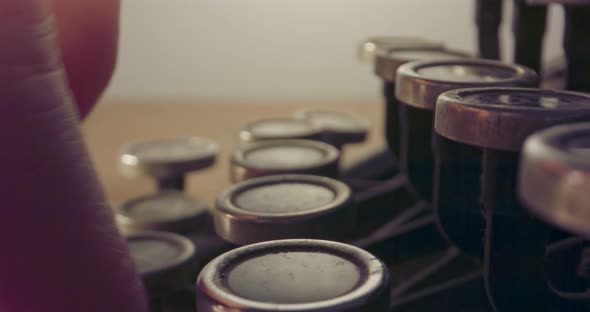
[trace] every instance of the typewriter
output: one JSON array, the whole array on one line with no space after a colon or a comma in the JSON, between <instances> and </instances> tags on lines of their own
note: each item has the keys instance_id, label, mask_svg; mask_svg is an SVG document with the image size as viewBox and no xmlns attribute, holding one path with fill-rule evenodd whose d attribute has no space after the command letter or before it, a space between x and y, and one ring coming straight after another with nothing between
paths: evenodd
<instances>
[{"instance_id":1,"label":"typewriter","mask_svg":"<svg viewBox=\"0 0 590 312\"><path fill-rule=\"evenodd\" d=\"M546 8L520 4L515 29L516 65L498 61L497 33L493 34L498 1L479 1L477 8L491 14L478 14L480 56L474 56L429 39L389 36L368 38L359 47L359 58L374 65L374 74L382 80L385 149L347 167L340 162L344 146L365 141L369 125L363 117L333 110L298 110L287 116L248 121L236 135L236 146L230 159L217 160L218 145L205 137L183 137L137 141L122 147L119 159L120 173L130 177L154 177L158 192L130 199L116 207L117 224L126 238L154 312L296 311L588 311L590 274L590 106L590 56L581 55L590 39L579 25L588 24L586 8L569 13L566 46L568 69L566 77L539 77L538 28L526 26L539 20ZM186 175L213 165L217 161L229 161L231 186L219 194L213 208L184 192ZM555 81L566 87L558 89Z\"/></svg>"}]
</instances>

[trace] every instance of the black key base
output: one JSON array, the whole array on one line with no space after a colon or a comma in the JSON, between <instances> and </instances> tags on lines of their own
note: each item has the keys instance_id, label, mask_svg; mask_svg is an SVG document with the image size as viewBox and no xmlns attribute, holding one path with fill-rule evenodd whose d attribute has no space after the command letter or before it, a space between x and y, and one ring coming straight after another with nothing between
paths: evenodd
<instances>
[{"instance_id":1,"label":"black key base","mask_svg":"<svg viewBox=\"0 0 590 312\"><path fill-rule=\"evenodd\" d=\"M399 171L399 165L397 160L389 149L383 149L367 156L353 164L347 167L341 168L341 177L344 179L361 179L380 181L386 180L396 175Z\"/></svg>"},{"instance_id":2,"label":"black key base","mask_svg":"<svg viewBox=\"0 0 590 312\"><path fill-rule=\"evenodd\" d=\"M398 175L385 181L365 180L345 180L353 188L359 208L359 231L356 238L348 242L367 250L381 259L390 266L394 280L392 284L393 311L432 311L440 308L442 303L460 307L460 299L467 293L471 294L469 300L477 303L469 303L469 307L477 306L479 310L471 311L489 311L487 300L475 300L479 298L486 298L480 271L480 265L477 259L462 254L448 243L440 234L430 204L417 200L416 195L409 190L404 176ZM208 262L218 255L236 247L223 241L215 235L210 219L206 226L197 233L187 234L197 247L197 258L193 275L196 280L197 272ZM152 311L163 312L194 312L195 300L194 285L187 285L184 289L162 299L154 300Z\"/></svg>"},{"instance_id":3,"label":"black key base","mask_svg":"<svg viewBox=\"0 0 590 312\"><path fill-rule=\"evenodd\" d=\"M499 27L502 19L502 8L503 0L476 0L475 15L478 37L478 50L480 58L493 59L500 59Z\"/></svg>"},{"instance_id":4,"label":"black key base","mask_svg":"<svg viewBox=\"0 0 590 312\"><path fill-rule=\"evenodd\" d=\"M179 176L181 177L171 177L164 179L158 179L157 181L157 185L158 189L162 191L169 190L183 191L185 187L185 180L184 176Z\"/></svg>"},{"instance_id":5,"label":"black key base","mask_svg":"<svg viewBox=\"0 0 590 312\"><path fill-rule=\"evenodd\" d=\"M580 6L575 6L569 7L565 6L565 22L564 41L563 45L567 61L567 79L566 88L569 90L585 92L590 92L590 79L588 79L588 72L590 72L590 38L589 34L590 24L590 7Z\"/></svg>"},{"instance_id":6,"label":"black key base","mask_svg":"<svg viewBox=\"0 0 590 312\"><path fill-rule=\"evenodd\" d=\"M419 290L406 296L398 298L393 298L392 303L391 310L397 312L411 312L444 311L479 312L492 312L493 310L487 301L483 287L483 278L481 272L472 272L451 278L445 282L442 282L437 285Z\"/></svg>"},{"instance_id":7,"label":"black key base","mask_svg":"<svg viewBox=\"0 0 590 312\"><path fill-rule=\"evenodd\" d=\"M484 223L481 213L480 200L481 159L482 155L481 150L465 144L461 144L448 139L436 133L433 133L433 149L435 153L435 164L433 194L433 205L440 230L450 243L469 254L480 257L483 255Z\"/></svg>"},{"instance_id":8,"label":"black key base","mask_svg":"<svg viewBox=\"0 0 590 312\"><path fill-rule=\"evenodd\" d=\"M366 189L357 189L356 195L360 205L368 211L372 207L373 211L369 215L374 215L380 202L391 215L387 222L371 233L349 243L361 247L383 260L390 267L392 279L391 295L392 299L392 311L434 311L441 308L462 311L493 311L486 295L480 260L462 253L457 248L450 246L446 239L441 235L431 207L427 202L417 200L410 187L400 183L404 177L400 176ZM375 220L379 217L373 217L371 226L375 228ZM409 206L407 200L413 198L414 202ZM406 202L398 201L405 196ZM469 298L464 298L467 293Z\"/></svg>"},{"instance_id":9,"label":"black key base","mask_svg":"<svg viewBox=\"0 0 590 312\"><path fill-rule=\"evenodd\" d=\"M526 66L541 74L541 54L543 43L543 37L545 33L547 10L547 6L532 6L527 4L525 0L514 0L513 35L514 33L514 59L516 63Z\"/></svg>"}]
</instances>

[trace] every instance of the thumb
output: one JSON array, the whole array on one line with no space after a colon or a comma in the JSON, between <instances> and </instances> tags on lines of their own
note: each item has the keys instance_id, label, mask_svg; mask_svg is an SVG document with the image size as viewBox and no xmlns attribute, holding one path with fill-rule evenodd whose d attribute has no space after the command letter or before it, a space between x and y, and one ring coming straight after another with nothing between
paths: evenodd
<instances>
[{"instance_id":1,"label":"thumb","mask_svg":"<svg viewBox=\"0 0 590 312\"><path fill-rule=\"evenodd\" d=\"M55 29L47 3L42 0L1 0L0 5L0 47L0 142L2 149L0 160L0 197L3 201L0 208L0 311L20 312L55 311L115 311L138 312L147 310L142 289L124 242L118 234L110 211L105 204L102 192L88 157L78 125L78 121L55 43Z\"/></svg>"}]
</instances>

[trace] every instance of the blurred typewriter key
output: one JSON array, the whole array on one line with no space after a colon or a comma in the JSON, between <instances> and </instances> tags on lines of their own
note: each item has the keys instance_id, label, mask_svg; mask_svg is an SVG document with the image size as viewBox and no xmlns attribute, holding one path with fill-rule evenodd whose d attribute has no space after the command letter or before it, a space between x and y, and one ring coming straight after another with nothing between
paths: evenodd
<instances>
[{"instance_id":1,"label":"blurred typewriter key","mask_svg":"<svg viewBox=\"0 0 590 312\"><path fill-rule=\"evenodd\" d=\"M306 120L300 120L292 118L270 118L249 123L243 126L239 133L239 137L240 143L249 143L268 140L287 139L298 139L321 140L322 136L321 129L310 122Z\"/></svg>"},{"instance_id":2,"label":"blurred typewriter key","mask_svg":"<svg viewBox=\"0 0 590 312\"><path fill-rule=\"evenodd\" d=\"M135 198L126 202L117 208L116 213L116 217L119 227L125 232L130 233L135 231L148 230L157 230L184 234L198 232L205 226L208 208L206 202L194 199L182 192L174 191L165 191L156 194L148 195Z\"/></svg>"},{"instance_id":3,"label":"blurred typewriter key","mask_svg":"<svg viewBox=\"0 0 590 312\"><path fill-rule=\"evenodd\" d=\"M419 48L393 49L385 49L377 53L374 69L375 73L383 82L383 93L385 101L385 136L391 150L398 159L400 158L400 133L399 104L395 96L395 84L397 69L402 65L409 62L421 60L431 60L461 58L469 58L468 54L461 52L447 50L418 47Z\"/></svg>"},{"instance_id":4,"label":"blurred typewriter key","mask_svg":"<svg viewBox=\"0 0 590 312\"><path fill-rule=\"evenodd\" d=\"M497 310L515 309L523 310L543 309L551 304L551 296L544 277L543 262L548 235L547 227L537 220L528 215L517 198L517 178L521 148L526 138L535 132L554 125L590 117L590 95L580 93L523 88L475 88L450 91L439 96L436 114L435 129L442 136L449 140L480 148L482 152L481 197L483 212L485 219L485 238L484 263L488 294ZM457 206L439 207L439 216L452 216ZM474 240L479 240L480 231L471 233ZM513 300L513 294L518 294L518 300ZM451 183L446 181L440 185Z\"/></svg>"},{"instance_id":5,"label":"blurred typewriter key","mask_svg":"<svg viewBox=\"0 0 590 312\"><path fill-rule=\"evenodd\" d=\"M323 137L323 141L339 148L346 144L356 143L360 143L366 140L369 129L369 120L347 113L337 111L321 110L303 110L295 113L295 118L308 121L322 130Z\"/></svg>"},{"instance_id":6,"label":"blurred typewriter key","mask_svg":"<svg viewBox=\"0 0 590 312\"><path fill-rule=\"evenodd\" d=\"M150 231L132 233L126 236L129 249L137 270L142 280L154 310L162 310L162 306L166 305L166 298L183 289L192 284L190 274L196 274L195 270L192 263L195 255L195 247L189 240L179 235L170 233Z\"/></svg>"},{"instance_id":7,"label":"blurred typewriter key","mask_svg":"<svg viewBox=\"0 0 590 312\"><path fill-rule=\"evenodd\" d=\"M120 169L123 174L132 177L148 176L156 178L159 188L163 190L168 189L183 190L185 182L185 174L212 166L214 164L218 150L218 145L214 142L207 139L195 137L183 137L181 138L153 139L131 143L123 147L120 154Z\"/></svg>"},{"instance_id":8,"label":"blurred typewriter key","mask_svg":"<svg viewBox=\"0 0 590 312\"><path fill-rule=\"evenodd\" d=\"M220 195L217 200L215 214L215 228L218 235L228 241L238 245L253 243L278 239L297 238L314 238L344 240L355 230L356 220L356 212L351 190L346 184L329 178L310 175L276 175L251 179L234 185Z\"/></svg>"},{"instance_id":9,"label":"blurred typewriter key","mask_svg":"<svg viewBox=\"0 0 590 312\"><path fill-rule=\"evenodd\" d=\"M385 100L384 114L385 118L383 131L386 138L387 146L376 152L368 155L361 160L347 167L342 169L342 177L353 177L367 179L387 180L399 173L399 142L396 141L399 132L395 130L398 125L397 110L392 112L392 105L389 104L394 94L391 82L384 81L382 90ZM402 49L417 49L440 50L444 49L444 44L441 42L421 38L397 36L375 36L365 39L358 47L358 57L362 62L374 64L376 55L382 51L388 51Z\"/></svg>"},{"instance_id":10,"label":"blurred typewriter key","mask_svg":"<svg viewBox=\"0 0 590 312\"><path fill-rule=\"evenodd\" d=\"M340 152L333 146L322 142L306 140L270 140L251 144L240 148L233 153L231 160L231 167L230 172L232 182L238 182L255 177L271 175L295 173L300 174L310 174L331 177L335 177L338 175Z\"/></svg>"},{"instance_id":11,"label":"blurred typewriter key","mask_svg":"<svg viewBox=\"0 0 590 312\"><path fill-rule=\"evenodd\" d=\"M536 6L527 4L525 0L513 0L512 32L514 40L513 52L514 56L514 63L521 64L530 68L537 72L541 72L542 62L542 54L546 29L548 10L547 6Z\"/></svg>"},{"instance_id":12,"label":"blurred typewriter key","mask_svg":"<svg viewBox=\"0 0 590 312\"><path fill-rule=\"evenodd\" d=\"M502 63L497 61L474 59L456 59L452 60L417 61L402 65L397 71L396 84L396 97L400 103L399 109L401 132L401 169L407 174L410 184L420 196L427 200L432 200L434 163L432 148L434 113L437 97L443 92L459 88L474 87L513 86L531 86L536 84L537 76L533 71L522 66Z\"/></svg>"},{"instance_id":13,"label":"blurred typewriter key","mask_svg":"<svg viewBox=\"0 0 590 312\"><path fill-rule=\"evenodd\" d=\"M500 54L499 31L502 20L503 9L504 1L492 0L475 0L475 22L477 30L477 36L478 54L480 58L500 60Z\"/></svg>"},{"instance_id":14,"label":"blurred typewriter key","mask_svg":"<svg viewBox=\"0 0 590 312\"><path fill-rule=\"evenodd\" d=\"M359 44L357 56L360 61L364 63L373 63L375 56L379 51L394 49L406 49L410 48L423 49L444 49L444 43L438 41L430 40L424 38L397 36L376 36L372 37L369 37Z\"/></svg>"},{"instance_id":15,"label":"blurred typewriter key","mask_svg":"<svg viewBox=\"0 0 590 312\"><path fill-rule=\"evenodd\" d=\"M376 54L376 57L374 69L376 75L385 81L395 82L396 78L397 70L403 64L415 61L438 60L461 58L470 58L472 56L465 52L441 49L423 48L405 48L403 49L395 48L393 49L384 49Z\"/></svg>"},{"instance_id":16,"label":"blurred typewriter key","mask_svg":"<svg viewBox=\"0 0 590 312\"><path fill-rule=\"evenodd\" d=\"M569 232L578 234L588 239L590 238L590 123L575 123L566 125L559 125L536 133L527 139L523 148L520 166L519 187L519 197L529 211L546 222Z\"/></svg>"},{"instance_id":17,"label":"blurred typewriter key","mask_svg":"<svg viewBox=\"0 0 590 312\"><path fill-rule=\"evenodd\" d=\"M590 36L588 36L588 29L590 29L590 1L580 1L575 4L570 2L563 5L564 13L564 22L563 47L565 56L566 70L566 89L586 92L590 92L590 79L587 78L590 71Z\"/></svg>"},{"instance_id":18,"label":"blurred typewriter key","mask_svg":"<svg viewBox=\"0 0 590 312\"><path fill-rule=\"evenodd\" d=\"M526 139L522 153L518 184L518 196L526 209L547 223L567 232L581 235L582 237L568 237L548 246L545 258L545 270L547 282L556 295L564 299L566 303L557 310L566 311L570 305L587 302L589 295L587 291L590 280L590 250L588 242L590 235L590 174L590 122L554 126L536 133Z\"/></svg>"},{"instance_id":19,"label":"blurred typewriter key","mask_svg":"<svg viewBox=\"0 0 590 312\"><path fill-rule=\"evenodd\" d=\"M378 259L362 249L345 244L320 240L303 240L297 239L265 242L246 246L233 250L220 256L208 264L201 272L196 282L197 302L197 311L202 312L243 311L334 311L368 311L375 312L388 311L389 291L389 277L387 267Z\"/></svg>"},{"instance_id":20,"label":"blurred typewriter key","mask_svg":"<svg viewBox=\"0 0 590 312\"><path fill-rule=\"evenodd\" d=\"M193 259L193 267L197 271L213 258L233 247L215 234L213 218L208 209L208 205L205 201L197 199L183 192L166 190L156 193L137 197L129 200L115 208L115 219L120 232L126 235L146 231L163 231L182 235L191 241L193 245L197 247L199 251ZM187 294L186 290L173 295L183 297L194 297L194 294ZM176 301L185 301L177 298ZM188 299L193 303L194 299Z\"/></svg>"},{"instance_id":21,"label":"blurred typewriter key","mask_svg":"<svg viewBox=\"0 0 590 312\"><path fill-rule=\"evenodd\" d=\"M450 91L440 96L437 107L436 131L448 138L468 144L494 150L519 151L526 138L534 132L558 123L574 121L578 119L585 119L590 113L590 95L585 93L528 88L494 87L496 88L471 88Z\"/></svg>"}]
</instances>

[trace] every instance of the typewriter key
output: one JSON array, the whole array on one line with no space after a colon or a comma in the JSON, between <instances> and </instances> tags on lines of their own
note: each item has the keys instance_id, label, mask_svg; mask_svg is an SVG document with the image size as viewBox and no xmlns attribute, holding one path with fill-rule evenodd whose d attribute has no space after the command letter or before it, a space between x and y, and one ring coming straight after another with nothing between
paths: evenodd
<instances>
[{"instance_id":1,"label":"typewriter key","mask_svg":"<svg viewBox=\"0 0 590 312\"><path fill-rule=\"evenodd\" d=\"M156 139L147 140L131 143L123 147L120 156L120 169L122 173L130 177L147 176L154 177L157 181L160 189L169 189L182 190L184 187L184 175L192 171L200 170L209 167L214 164L218 149L217 144L210 140L196 137Z\"/></svg>"},{"instance_id":2,"label":"typewriter key","mask_svg":"<svg viewBox=\"0 0 590 312\"><path fill-rule=\"evenodd\" d=\"M123 231L129 233L142 230L157 230L178 233L191 233L198 232L200 227L203 227L206 221L207 213L207 204L202 201L193 199L181 192L173 191L167 191L159 193L140 197L126 202L116 209L116 218L119 226Z\"/></svg>"},{"instance_id":3,"label":"typewriter key","mask_svg":"<svg viewBox=\"0 0 590 312\"><path fill-rule=\"evenodd\" d=\"M358 58L361 62L368 63L373 62L377 53L382 50L401 49L444 49L444 43L427 39L414 37L394 36L377 36L373 37L369 37L358 46Z\"/></svg>"},{"instance_id":4,"label":"typewriter key","mask_svg":"<svg viewBox=\"0 0 590 312\"><path fill-rule=\"evenodd\" d=\"M145 286L147 292L151 300L156 300L161 299L190 284L191 282L186 275L191 273L192 267L192 261L195 255L195 247L189 240L179 235L170 233L145 231L131 234L127 236L127 240L131 255L136 265L136 268Z\"/></svg>"},{"instance_id":5,"label":"typewriter key","mask_svg":"<svg viewBox=\"0 0 590 312\"><path fill-rule=\"evenodd\" d=\"M432 137L435 105L437 97L443 92L459 88L472 87L515 86L527 86L536 84L537 77L534 72L522 66L507 64L496 61L469 59L456 59L454 60L424 61L413 62L402 65L398 70L396 80L396 98L401 102L399 107L401 131L401 168L407 175L410 183L421 196L428 200L432 200L434 163L432 148Z\"/></svg>"},{"instance_id":6,"label":"typewriter key","mask_svg":"<svg viewBox=\"0 0 590 312\"><path fill-rule=\"evenodd\" d=\"M323 141L340 148L345 144L354 143L361 143L366 139L369 128L369 124L368 120L359 117L351 114L336 111L320 110L304 110L295 113L295 118L309 121L317 127L322 129L323 137Z\"/></svg>"},{"instance_id":7,"label":"typewriter key","mask_svg":"<svg viewBox=\"0 0 590 312\"><path fill-rule=\"evenodd\" d=\"M217 200L215 214L215 228L218 235L229 242L240 245L278 239L297 238L314 238L344 240L355 229L356 213L350 188L345 184L329 178L309 175L276 175L251 179L234 185L220 195Z\"/></svg>"},{"instance_id":8,"label":"typewriter key","mask_svg":"<svg viewBox=\"0 0 590 312\"><path fill-rule=\"evenodd\" d=\"M518 166L521 147L526 138L533 133L550 126L590 117L590 95L572 92L519 88L475 88L450 91L441 95L437 104L435 128L440 135L452 141L480 148L482 152L481 196L483 211L485 218L485 249L484 253L485 275L489 295L497 310L523 310L542 309L549 304L550 292L545 281L543 271L543 261L547 236L547 228L535 219L530 217L517 199L516 193ZM454 206L438 208L453 212ZM518 300L514 299L514 294L518 294ZM474 232L471 236L480 236Z\"/></svg>"},{"instance_id":9,"label":"typewriter key","mask_svg":"<svg viewBox=\"0 0 590 312\"><path fill-rule=\"evenodd\" d=\"M590 148L590 123L586 122L555 126L535 133L526 140L522 152L518 185L518 195L525 208L534 215L539 217L548 224L553 225L570 233L575 233L584 237L569 237L548 245L544 260L546 282L551 286L552 294L566 300L558 301L562 304L555 310L564 311L571 311L573 306L580 303L585 304L588 299L590 249L587 242L590 237L590 216L587 211L590 206L590 161L588 157Z\"/></svg>"},{"instance_id":10,"label":"typewriter key","mask_svg":"<svg viewBox=\"0 0 590 312\"><path fill-rule=\"evenodd\" d=\"M330 241L297 239L265 242L246 246L233 250L220 256L208 264L201 272L196 282L197 302L197 310L201 312L244 311L367 311L375 312L388 311L389 287L388 271L384 264L374 256L359 248L345 244Z\"/></svg>"},{"instance_id":11,"label":"typewriter key","mask_svg":"<svg viewBox=\"0 0 590 312\"><path fill-rule=\"evenodd\" d=\"M590 39L588 35L588 29L590 29L590 2L581 0L576 1L570 0L567 4L565 0L560 0L563 2L564 16L563 50L565 55L565 63L567 64L566 73L566 89L586 92L590 92L590 79L588 79L588 74L590 70ZM581 2L585 2L583 6Z\"/></svg>"},{"instance_id":12,"label":"typewriter key","mask_svg":"<svg viewBox=\"0 0 590 312\"><path fill-rule=\"evenodd\" d=\"M536 133L527 139L524 146L520 166L520 174L518 186L520 199L528 210L548 223L570 232L590 238L590 123L578 123L574 124L556 126Z\"/></svg>"},{"instance_id":13,"label":"typewriter key","mask_svg":"<svg viewBox=\"0 0 590 312\"><path fill-rule=\"evenodd\" d=\"M464 52L438 49L412 48L402 49L396 48L394 49L385 49L377 53L374 70L377 76L386 81L395 82L396 78L397 70L401 65L414 61L439 60L461 58L470 58L471 56Z\"/></svg>"},{"instance_id":14,"label":"typewriter key","mask_svg":"<svg viewBox=\"0 0 590 312\"><path fill-rule=\"evenodd\" d=\"M460 52L428 48L416 48L402 49L397 48L393 49L385 49L377 53L374 70L376 75L383 80L383 91L385 102L385 136L389 146L397 158L400 158L400 133L399 104L395 96L395 84L397 69L402 65L409 62L421 60L431 60L461 58L469 58L467 54Z\"/></svg>"},{"instance_id":15,"label":"typewriter key","mask_svg":"<svg viewBox=\"0 0 590 312\"><path fill-rule=\"evenodd\" d=\"M321 140L322 136L321 129L312 123L306 120L301 120L290 118L270 118L249 123L243 126L239 133L239 139L241 143L249 143L268 140L287 139L298 139Z\"/></svg>"},{"instance_id":16,"label":"typewriter key","mask_svg":"<svg viewBox=\"0 0 590 312\"><path fill-rule=\"evenodd\" d=\"M338 165L340 154L336 148L328 144L320 142L307 140L271 140L256 143L240 148L232 155L231 164L231 178L232 182L238 182L255 177L280 174L296 173L301 174L309 174L332 177L338 176Z\"/></svg>"},{"instance_id":17,"label":"typewriter key","mask_svg":"<svg viewBox=\"0 0 590 312\"><path fill-rule=\"evenodd\" d=\"M512 32L514 45L513 50L514 58L513 56L514 63L520 64L529 67L537 72L541 72L543 44L546 30L548 6L532 6L526 3L526 0L513 0Z\"/></svg>"},{"instance_id":18,"label":"typewriter key","mask_svg":"<svg viewBox=\"0 0 590 312\"><path fill-rule=\"evenodd\" d=\"M453 140L490 149L510 151L519 151L526 138L534 132L555 124L586 118L590 112L590 95L584 93L527 88L470 88L450 91L440 96L437 107L437 118L435 126L437 132Z\"/></svg>"},{"instance_id":19,"label":"typewriter key","mask_svg":"<svg viewBox=\"0 0 590 312\"><path fill-rule=\"evenodd\" d=\"M504 1L492 0L475 0L475 22L477 30L477 36L478 54L480 58L500 60L500 48L499 31L502 20L503 8Z\"/></svg>"}]
</instances>

